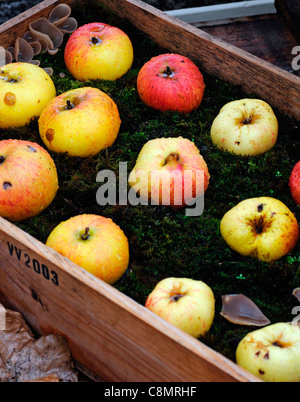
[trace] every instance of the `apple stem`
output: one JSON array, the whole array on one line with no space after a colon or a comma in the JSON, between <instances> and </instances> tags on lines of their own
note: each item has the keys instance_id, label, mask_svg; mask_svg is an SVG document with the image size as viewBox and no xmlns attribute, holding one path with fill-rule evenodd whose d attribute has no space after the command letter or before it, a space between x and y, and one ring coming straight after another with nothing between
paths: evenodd
<instances>
[{"instance_id":1,"label":"apple stem","mask_svg":"<svg viewBox=\"0 0 300 402\"><path fill-rule=\"evenodd\" d=\"M85 229L85 233L81 235L82 240L87 240L89 237L89 227L86 227Z\"/></svg>"}]
</instances>

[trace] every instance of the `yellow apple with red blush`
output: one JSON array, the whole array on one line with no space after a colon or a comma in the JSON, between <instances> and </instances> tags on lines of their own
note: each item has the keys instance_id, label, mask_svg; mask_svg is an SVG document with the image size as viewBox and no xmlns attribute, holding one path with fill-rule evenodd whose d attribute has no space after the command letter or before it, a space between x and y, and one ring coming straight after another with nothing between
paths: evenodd
<instances>
[{"instance_id":1,"label":"yellow apple with red blush","mask_svg":"<svg viewBox=\"0 0 300 402\"><path fill-rule=\"evenodd\" d=\"M142 101L148 106L163 112L168 111L184 113L189 113L197 109L201 103L204 93L205 85L202 74L197 66L189 59L179 54L167 53L154 57L144 64L139 73L137 79L137 90Z\"/></svg>"},{"instance_id":2,"label":"yellow apple with red blush","mask_svg":"<svg viewBox=\"0 0 300 402\"><path fill-rule=\"evenodd\" d=\"M129 183L131 187L131 191L136 191L144 202L151 202L152 205L169 205L175 208L181 208L187 205L190 205L192 201L204 195L208 187L210 176L207 164L194 143L194 142L180 136L178 137L158 138L147 142L142 148L139 154L134 167L129 176Z\"/></svg>"},{"instance_id":3,"label":"yellow apple with red blush","mask_svg":"<svg viewBox=\"0 0 300 402\"><path fill-rule=\"evenodd\" d=\"M101 279L107 283L112 284L119 280L125 272L129 263L129 247L128 240L120 226L115 223L109 218L92 214L85 214L75 216L58 224L52 231L45 244L95 276Z\"/></svg>"},{"instance_id":4,"label":"yellow apple with red blush","mask_svg":"<svg viewBox=\"0 0 300 402\"><path fill-rule=\"evenodd\" d=\"M108 80L113 81L123 76L131 68L133 61L133 47L130 39L126 33L119 28L100 22L95 22L86 24L78 28L69 38L65 48L64 59L67 68L74 78L81 81L92 80Z\"/></svg>"},{"instance_id":5,"label":"yellow apple with red blush","mask_svg":"<svg viewBox=\"0 0 300 402\"><path fill-rule=\"evenodd\" d=\"M237 364L250 372L265 382L300 382L300 328L297 324L280 322L265 327L249 333L240 341L236 351L236 358Z\"/></svg>"}]
</instances>

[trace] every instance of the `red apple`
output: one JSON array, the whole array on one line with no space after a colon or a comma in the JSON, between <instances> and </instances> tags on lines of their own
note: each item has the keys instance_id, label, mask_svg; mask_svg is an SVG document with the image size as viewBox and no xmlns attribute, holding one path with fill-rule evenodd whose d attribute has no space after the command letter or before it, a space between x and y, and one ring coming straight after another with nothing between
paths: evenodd
<instances>
[{"instance_id":1,"label":"red apple","mask_svg":"<svg viewBox=\"0 0 300 402\"><path fill-rule=\"evenodd\" d=\"M70 37L66 45L64 55L66 67L73 76L75 78L82 81L102 79L103 80L116 80L125 74L131 67L133 60L133 49L132 44L127 34L118 28L102 23L95 22L84 25L78 28Z\"/></svg>"},{"instance_id":2,"label":"red apple","mask_svg":"<svg viewBox=\"0 0 300 402\"><path fill-rule=\"evenodd\" d=\"M158 283L149 295L145 303L145 307L175 326L197 338L209 331L213 322L215 313L215 300L214 293L208 285L201 281L188 278L175 278L172 277L164 279Z\"/></svg>"},{"instance_id":3,"label":"red apple","mask_svg":"<svg viewBox=\"0 0 300 402\"><path fill-rule=\"evenodd\" d=\"M197 66L190 59L178 54L163 54L153 58L144 65L138 74L137 83L137 87L139 95L142 101L150 107L162 111L176 111L184 113L189 113L198 108L202 100L204 92L205 86L202 75Z\"/></svg>"},{"instance_id":4,"label":"red apple","mask_svg":"<svg viewBox=\"0 0 300 402\"><path fill-rule=\"evenodd\" d=\"M300 161L296 163L291 173L289 181L289 185L292 197L297 204L300 205Z\"/></svg>"},{"instance_id":5,"label":"red apple","mask_svg":"<svg viewBox=\"0 0 300 402\"><path fill-rule=\"evenodd\" d=\"M43 148L37 144L32 142L19 140L4 140L0 142L0 215L12 221L21 221L35 216L39 214L50 205L54 198L58 189L58 178L55 164L48 152Z\"/></svg>"}]
</instances>

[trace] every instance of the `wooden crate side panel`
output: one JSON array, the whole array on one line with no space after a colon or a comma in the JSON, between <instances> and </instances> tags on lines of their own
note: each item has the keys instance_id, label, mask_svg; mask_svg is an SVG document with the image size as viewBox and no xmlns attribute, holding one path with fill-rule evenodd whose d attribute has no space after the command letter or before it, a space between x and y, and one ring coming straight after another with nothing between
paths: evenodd
<instances>
[{"instance_id":1,"label":"wooden crate side panel","mask_svg":"<svg viewBox=\"0 0 300 402\"><path fill-rule=\"evenodd\" d=\"M0 300L4 302L11 301L12 306L23 313L25 318L31 326L41 334L61 333L67 340L74 359L97 376L107 381L257 381L255 378L224 357L207 347L197 340L178 330L146 309L112 287L104 283L5 220L0 218L0 277L1 291Z\"/></svg>"},{"instance_id":2,"label":"wooden crate side panel","mask_svg":"<svg viewBox=\"0 0 300 402\"><path fill-rule=\"evenodd\" d=\"M147 34L160 45L173 52L180 53L190 58L199 64L204 70L213 75L221 78L235 85L240 85L244 90L255 94L261 97L273 106L288 115L300 120L300 78L267 62L231 45L188 24L168 15L145 3L135 0L99 0L100 3L106 5L119 15L130 20L136 27Z\"/></svg>"}]
</instances>

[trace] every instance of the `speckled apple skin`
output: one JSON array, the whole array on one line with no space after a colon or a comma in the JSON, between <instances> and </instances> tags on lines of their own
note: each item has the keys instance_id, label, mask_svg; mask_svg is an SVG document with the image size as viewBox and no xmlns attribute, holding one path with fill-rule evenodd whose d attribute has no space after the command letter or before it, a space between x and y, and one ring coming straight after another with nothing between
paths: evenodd
<instances>
[{"instance_id":1,"label":"speckled apple skin","mask_svg":"<svg viewBox=\"0 0 300 402\"><path fill-rule=\"evenodd\" d=\"M164 54L154 57L146 63L144 65L139 72L137 80L137 87L140 98L148 106L161 111L175 111L183 113L189 113L197 109L201 103L204 95L205 85L202 75L197 66L189 59L181 55L172 53L168 54ZM167 67L171 68L172 74L168 76L165 72Z\"/></svg>"},{"instance_id":2,"label":"speckled apple skin","mask_svg":"<svg viewBox=\"0 0 300 402\"><path fill-rule=\"evenodd\" d=\"M0 164L0 215L3 217L12 221L20 221L34 217L44 211L51 203L55 197L58 189L58 178L55 164L48 152L42 147L35 143L27 141L15 140L4 140L0 142L0 157L5 160Z\"/></svg>"},{"instance_id":3,"label":"speckled apple skin","mask_svg":"<svg viewBox=\"0 0 300 402\"><path fill-rule=\"evenodd\" d=\"M213 122L211 128L211 138L214 145L223 151L243 156L255 156L266 152L275 146L278 134L278 123L277 118L269 104L259 99L240 99L228 103L223 106Z\"/></svg>"},{"instance_id":4,"label":"speckled apple skin","mask_svg":"<svg viewBox=\"0 0 300 402\"><path fill-rule=\"evenodd\" d=\"M236 358L237 364L244 368L265 382L300 382L300 327L291 323L283 323L279 322L252 332L246 335L239 344L236 353Z\"/></svg>"},{"instance_id":5,"label":"speckled apple skin","mask_svg":"<svg viewBox=\"0 0 300 402\"><path fill-rule=\"evenodd\" d=\"M33 119L39 116L48 103L56 96L56 90L53 82L50 76L40 67L27 63L18 63L9 64L0 68L0 128L3 129L25 126ZM16 82L11 81L12 78L16 79Z\"/></svg>"}]
</instances>

